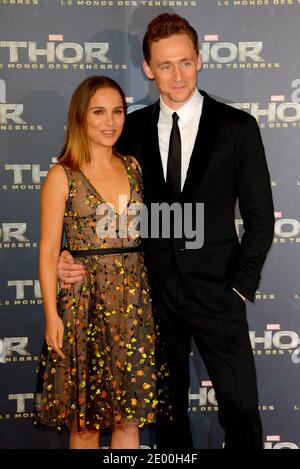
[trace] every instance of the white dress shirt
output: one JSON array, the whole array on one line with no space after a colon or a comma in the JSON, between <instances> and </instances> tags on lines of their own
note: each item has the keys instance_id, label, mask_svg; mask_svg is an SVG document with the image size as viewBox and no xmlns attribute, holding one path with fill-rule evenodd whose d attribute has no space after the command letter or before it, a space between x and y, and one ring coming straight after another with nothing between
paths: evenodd
<instances>
[{"instance_id":1,"label":"white dress shirt","mask_svg":"<svg viewBox=\"0 0 300 469\"><path fill-rule=\"evenodd\" d=\"M176 111L179 117L178 124L180 130L181 140L181 191L183 188L184 184L198 130L203 104L203 97L196 88L192 98ZM169 108L163 101L162 97L160 97L160 113L158 123L159 146L165 180L166 180L169 143L172 126L173 124L172 115L175 111Z\"/></svg>"}]
</instances>

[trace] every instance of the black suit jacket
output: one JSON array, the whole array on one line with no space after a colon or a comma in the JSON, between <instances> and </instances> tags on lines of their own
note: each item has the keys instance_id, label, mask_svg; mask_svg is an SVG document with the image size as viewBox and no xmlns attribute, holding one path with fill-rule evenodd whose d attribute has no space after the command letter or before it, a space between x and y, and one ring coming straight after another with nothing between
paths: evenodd
<instances>
[{"instance_id":1,"label":"black suit jacket","mask_svg":"<svg viewBox=\"0 0 300 469\"><path fill-rule=\"evenodd\" d=\"M259 283L261 270L273 238L274 218L270 179L259 129L255 119L247 113L216 101L201 91L204 96L203 109L198 131L185 182L179 203L204 203L204 245L199 249L186 249L185 237L178 239L145 239L146 260L154 298L158 298L163 290L166 277L172 259L198 299L207 306L215 310L225 310L232 296L232 288L236 289L252 302ZM118 146L119 151L135 156L141 164L143 176L145 204L149 207L151 203L172 202L164 178L159 147L158 134L159 102L128 115ZM245 230L240 243L237 235L235 225L235 207L237 199Z\"/></svg>"}]
</instances>

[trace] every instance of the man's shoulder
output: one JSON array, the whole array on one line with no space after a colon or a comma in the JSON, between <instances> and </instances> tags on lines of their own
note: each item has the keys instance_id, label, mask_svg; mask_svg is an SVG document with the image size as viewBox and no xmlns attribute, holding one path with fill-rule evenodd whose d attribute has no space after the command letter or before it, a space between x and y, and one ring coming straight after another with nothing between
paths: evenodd
<instances>
[{"instance_id":1,"label":"man's shoulder","mask_svg":"<svg viewBox=\"0 0 300 469\"><path fill-rule=\"evenodd\" d=\"M132 121L140 122L151 117L155 111L158 105L158 101L154 103L149 105L145 105L141 104L137 106L132 106L132 110L128 113L127 118L127 120Z\"/></svg>"},{"instance_id":2,"label":"man's shoulder","mask_svg":"<svg viewBox=\"0 0 300 469\"><path fill-rule=\"evenodd\" d=\"M204 97L204 101L207 105L207 107L211 108L212 112L215 113L215 117L218 117L219 119L238 124L243 124L250 120L255 118L245 111L237 108L234 103L227 100L223 98L214 95L210 95L201 89L200 92Z\"/></svg>"}]
</instances>

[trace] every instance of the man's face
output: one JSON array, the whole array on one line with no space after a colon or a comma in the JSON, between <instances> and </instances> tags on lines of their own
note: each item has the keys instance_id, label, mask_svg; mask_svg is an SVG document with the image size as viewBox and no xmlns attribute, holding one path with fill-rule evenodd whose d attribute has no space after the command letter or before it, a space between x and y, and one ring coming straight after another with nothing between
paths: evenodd
<instances>
[{"instance_id":1,"label":"man's face","mask_svg":"<svg viewBox=\"0 0 300 469\"><path fill-rule=\"evenodd\" d=\"M174 110L178 109L189 100L193 93L196 85L197 77L197 72L200 70L202 62L200 53L197 55L191 40L186 34L175 34L171 36L160 40L151 44L151 55L149 65L145 60L143 65L146 76L150 79L154 79L164 102L167 106Z\"/></svg>"}]
</instances>

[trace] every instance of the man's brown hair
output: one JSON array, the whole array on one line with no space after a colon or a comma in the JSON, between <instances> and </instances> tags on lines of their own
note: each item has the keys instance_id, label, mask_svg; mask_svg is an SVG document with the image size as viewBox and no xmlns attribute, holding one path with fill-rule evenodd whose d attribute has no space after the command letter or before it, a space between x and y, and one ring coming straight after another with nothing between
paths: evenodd
<instances>
[{"instance_id":1,"label":"man's brown hair","mask_svg":"<svg viewBox=\"0 0 300 469\"><path fill-rule=\"evenodd\" d=\"M185 34L189 37L193 44L197 57L199 52L198 37L197 33L194 28L190 25L188 21L176 14L172 14L164 13L154 18L149 24L146 31L143 41L143 52L145 60L149 65L151 54L151 46L153 42L157 42L161 39L170 37L171 35L178 34Z\"/></svg>"}]
</instances>

